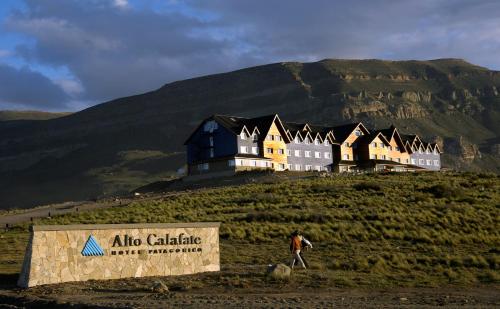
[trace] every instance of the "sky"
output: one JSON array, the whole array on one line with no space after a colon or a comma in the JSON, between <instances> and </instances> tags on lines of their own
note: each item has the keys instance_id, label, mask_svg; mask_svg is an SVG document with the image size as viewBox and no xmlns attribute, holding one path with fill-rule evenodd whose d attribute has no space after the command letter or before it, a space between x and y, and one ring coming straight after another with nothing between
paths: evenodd
<instances>
[{"instance_id":1,"label":"sky","mask_svg":"<svg viewBox=\"0 0 500 309\"><path fill-rule=\"evenodd\" d=\"M459 58L495 70L500 70L500 0L319 0L303 1L293 0L211 1L177 0L0 0L0 110L76 111L113 99L154 90L169 82L269 63L288 61L316 61L327 58L404 60L413 59Z\"/></svg>"}]
</instances>

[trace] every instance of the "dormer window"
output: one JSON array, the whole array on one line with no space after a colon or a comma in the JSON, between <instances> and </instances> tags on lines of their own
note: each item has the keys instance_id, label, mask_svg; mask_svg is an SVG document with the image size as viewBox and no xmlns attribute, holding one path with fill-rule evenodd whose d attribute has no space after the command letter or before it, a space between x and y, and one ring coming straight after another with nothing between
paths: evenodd
<instances>
[{"instance_id":1,"label":"dormer window","mask_svg":"<svg viewBox=\"0 0 500 309\"><path fill-rule=\"evenodd\" d=\"M310 144L310 141L307 137L304 141L305 144Z\"/></svg>"},{"instance_id":2,"label":"dormer window","mask_svg":"<svg viewBox=\"0 0 500 309\"><path fill-rule=\"evenodd\" d=\"M433 153L436 154L438 154L437 149L434 149Z\"/></svg>"},{"instance_id":3,"label":"dormer window","mask_svg":"<svg viewBox=\"0 0 500 309\"><path fill-rule=\"evenodd\" d=\"M252 138L253 142L257 142L259 137L260 136L256 133L255 132L252 136Z\"/></svg>"},{"instance_id":4,"label":"dormer window","mask_svg":"<svg viewBox=\"0 0 500 309\"><path fill-rule=\"evenodd\" d=\"M243 132L241 132L240 137L242 140L246 140L247 138L246 134Z\"/></svg>"},{"instance_id":5,"label":"dormer window","mask_svg":"<svg viewBox=\"0 0 500 309\"><path fill-rule=\"evenodd\" d=\"M330 145L329 141L327 140L325 140L324 143L325 147L326 146Z\"/></svg>"},{"instance_id":6,"label":"dormer window","mask_svg":"<svg viewBox=\"0 0 500 309\"><path fill-rule=\"evenodd\" d=\"M294 140L295 144L300 144L300 140L298 136L296 136Z\"/></svg>"},{"instance_id":7,"label":"dormer window","mask_svg":"<svg viewBox=\"0 0 500 309\"><path fill-rule=\"evenodd\" d=\"M362 134L363 133L359 130L355 130L354 134L357 136L361 136Z\"/></svg>"}]
</instances>

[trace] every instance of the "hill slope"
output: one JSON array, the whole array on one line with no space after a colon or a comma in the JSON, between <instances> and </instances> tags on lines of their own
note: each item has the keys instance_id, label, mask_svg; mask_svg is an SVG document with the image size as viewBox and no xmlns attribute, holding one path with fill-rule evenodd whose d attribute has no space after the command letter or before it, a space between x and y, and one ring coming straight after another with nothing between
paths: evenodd
<instances>
[{"instance_id":1,"label":"hill slope","mask_svg":"<svg viewBox=\"0 0 500 309\"><path fill-rule=\"evenodd\" d=\"M68 199L80 199L126 191L141 184L174 176L176 170L184 164L183 142L200 120L214 113L254 116L278 112L285 120L335 124L361 120L372 126L385 126L393 123L402 128L403 132L417 132L429 140L438 135L445 151L445 165L472 170L488 170L498 172L500 168L499 148L500 140L500 73L476 66L459 59L441 59L429 61L327 60L311 63L277 63L171 83L149 93L110 101L65 117L44 121L0 122L0 204L4 207L21 207Z\"/></svg>"},{"instance_id":2,"label":"hill slope","mask_svg":"<svg viewBox=\"0 0 500 309\"><path fill-rule=\"evenodd\" d=\"M72 113L66 113L62 112L60 113L56 113L36 111L24 111L4 110L0 110L0 121L28 120L45 120L57 118L65 116Z\"/></svg>"}]
</instances>

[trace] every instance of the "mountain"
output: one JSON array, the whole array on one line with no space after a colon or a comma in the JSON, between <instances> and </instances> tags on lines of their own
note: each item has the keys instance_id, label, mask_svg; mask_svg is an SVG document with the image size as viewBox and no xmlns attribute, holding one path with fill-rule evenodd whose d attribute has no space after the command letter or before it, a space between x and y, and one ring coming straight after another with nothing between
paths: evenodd
<instances>
[{"instance_id":1,"label":"mountain","mask_svg":"<svg viewBox=\"0 0 500 309\"><path fill-rule=\"evenodd\" d=\"M114 100L62 117L48 120L0 121L0 208L25 207L59 201L85 199L122 193L149 182L175 177L177 170L183 166L185 159L183 141L201 120L215 113L254 116L277 113L285 120L310 122L318 124L339 124L360 120L372 127L382 127L394 124L405 133L417 133L430 141L437 141L445 152L444 165L467 170L500 172L500 72L473 65L459 59L444 59L420 61L342 60L328 59L311 63L286 62L253 67L231 72L174 82L148 93Z\"/></svg>"},{"instance_id":2,"label":"mountain","mask_svg":"<svg viewBox=\"0 0 500 309\"><path fill-rule=\"evenodd\" d=\"M56 113L36 111L22 111L4 110L0 110L0 121L28 120L45 120L52 119L64 116L71 114L69 113L63 113L65 112Z\"/></svg>"}]
</instances>

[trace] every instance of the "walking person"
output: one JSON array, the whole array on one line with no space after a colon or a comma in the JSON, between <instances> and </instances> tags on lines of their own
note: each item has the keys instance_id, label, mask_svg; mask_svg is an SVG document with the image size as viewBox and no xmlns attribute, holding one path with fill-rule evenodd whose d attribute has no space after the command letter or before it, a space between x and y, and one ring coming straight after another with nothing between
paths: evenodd
<instances>
[{"instance_id":1,"label":"walking person","mask_svg":"<svg viewBox=\"0 0 500 309\"><path fill-rule=\"evenodd\" d=\"M294 231L291 236L290 251L292 255L291 268L293 269L296 262L304 269L306 269L306 267L300 255L301 249L302 248L301 239L299 236L299 231Z\"/></svg>"},{"instance_id":2,"label":"walking person","mask_svg":"<svg viewBox=\"0 0 500 309\"><path fill-rule=\"evenodd\" d=\"M313 247L312 243L308 240L301 234L300 235L300 232L298 236L301 241L301 249L300 254L299 254L307 269L308 267L309 269L309 265L303 254L303 253L309 249L312 249ZM295 261L295 264L297 264L297 261Z\"/></svg>"}]
</instances>

